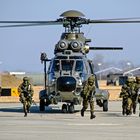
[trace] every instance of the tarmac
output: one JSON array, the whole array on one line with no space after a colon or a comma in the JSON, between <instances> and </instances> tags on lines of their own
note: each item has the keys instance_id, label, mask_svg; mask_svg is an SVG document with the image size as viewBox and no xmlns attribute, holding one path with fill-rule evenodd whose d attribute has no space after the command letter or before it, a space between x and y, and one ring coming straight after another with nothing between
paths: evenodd
<instances>
[{"instance_id":1,"label":"tarmac","mask_svg":"<svg viewBox=\"0 0 140 140\"><path fill-rule=\"evenodd\" d=\"M81 105L75 106L75 113L71 114L65 113L61 113L61 107L62 103L57 104L59 105L54 105L47 107L45 112L39 112L39 108L38 104L32 106L30 112L27 117L24 117L22 106L22 104L18 103L0 103L0 140L133 140L138 140L140 137L140 122L139 111L137 107L137 113L130 116L123 116L121 112L121 101L109 101L109 112L103 112L101 108L95 105L95 110L96 118L90 121L90 114L89 110L86 111L84 117L81 117L80 114Z\"/></svg>"}]
</instances>

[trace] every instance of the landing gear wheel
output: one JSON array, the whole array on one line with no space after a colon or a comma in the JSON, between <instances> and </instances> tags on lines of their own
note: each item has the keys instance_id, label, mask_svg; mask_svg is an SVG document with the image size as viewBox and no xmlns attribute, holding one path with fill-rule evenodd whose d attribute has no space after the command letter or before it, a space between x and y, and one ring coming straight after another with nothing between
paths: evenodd
<instances>
[{"instance_id":1,"label":"landing gear wheel","mask_svg":"<svg viewBox=\"0 0 140 140\"><path fill-rule=\"evenodd\" d=\"M108 100L103 100L103 111L107 112L108 110Z\"/></svg>"},{"instance_id":2,"label":"landing gear wheel","mask_svg":"<svg viewBox=\"0 0 140 140\"><path fill-rule=\"evenodd\" d=\"M68 105L64 104L62 106L62 113L67 113L67 106Z\"/></svg>"},{"instance_id":3,"label":"landing gear wheel","mask_svg":"<svg viewBox=\"0 0 140 140\"><path fill-rule=\"evenodd\" d=\"M45 111L45 103L44 99L40 99L40 111Z\"/></svg>"},{"instance_id":4,"label":"landing gear wheel","mask_svg":"<svg viewBox=\"0 0 140 140\"><path fill-rule=\"evenodd\" d=\"M103 104L101 100L99 98L97 101L96 99L96 103L99 107L103 107Z\"/></svg>"},{"instance_id":5,"label":"landing gear wheel","mask_svg":"<svg viewBox=\"0 0 140 140\"><path fill-rule=\"evenodd\" d=\"M74 106L72 102L69 106L68 104L68 112L70 113L74 113L75 109L74 110Z\"/></svg>"}]
</instances>

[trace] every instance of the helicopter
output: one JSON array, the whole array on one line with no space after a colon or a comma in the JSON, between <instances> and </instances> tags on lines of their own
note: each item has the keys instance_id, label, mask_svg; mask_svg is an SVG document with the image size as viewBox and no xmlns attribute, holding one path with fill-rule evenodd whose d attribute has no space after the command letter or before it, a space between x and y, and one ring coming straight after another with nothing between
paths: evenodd
<instances>
[{"instance_id":1,"label":"helicopter","mask_svg":"<svg viewBox=\"0 0 140 140\"><path fill-rule=\"evenodd\" d=\"M94 72L94 65L92 61L88 59L86 55L89 51L89 50L108 49L114 49L119 50L123 48L119 47L121 48L110 48L104 47L100 48L94 47L89 47L88 43L92 41L84 36L84 33L79 30L82 26L82 20L84 21L85 20L81 18L82 16L83 18L84 14L78 11L70 10L71 11L67 11L60 15L60 16L64 18L57 20L59 21L63 21L63 27L65 28L65 32L63 33L62 34L60 39L55 46L54 52L55 56L54 58L50 59L47 58L47 54L45 53L41 53L41 57L40 58L42 62L44 62L45 85L45 90L42 90L39 95L40 101L40 111L44 111L46 106L50 104L56 104L59 102L65 102L62 106L62 112L67 113L65 112L73 113L74 111L74 105L82 104L81 103L81 96L80 96L83 89L83 87L87 80L89 76L94 75L95 75L96 92L95 97L96 95L96 103L101 107L103 107L103 111L108 111L108 104L109 94L107 90L101 90L98 85L97 78ZM47 73L46 70L46 62L50 60L50 64ZM48 81L47 85L46 81Z\"/></svg>"},{"instance_id":2,"label":"helicopter","mask_svg":"<svg viewBox=\"0 0 140 140\"><path fill-rule=\"evenodd\" d=\"M74 108L75 105L80 105L82 100L81 93L85 84L90 76L93 75L95 76L95 80L96 90L95 96L97 105L103 108L103 111L108 111L109 92L106 90L102 90L99 88L98 81L96 75L94 71L94 62L87 57L90 50L122 50L122 47L92 47L88 44L91 42L91 39L87 39L82 31L81 32L82 25L91 24L96 24L103 23L101 24L114 23L140 23L140 21L136 20L131 20L131 18L119 19L98 20L94 20L86 19L84 14L79 11L75 10L70 10L61 14L59 19L52 21L0 21L0 24L7 24L5 25L1 25L0 28L13 27L39 26L46 25L46 26L51 25L62 25L66 30L61 34L60 40L56 44L54 50L54 57L50 59L48 58L46 53L42 51L40 58L41 61L44 65L44 89L39 92L39 98L40 102L39 105L40 111L45 111L45 106L49 106L51 104L58 104L58 102L63 102L62 107L62 113L74 113L75 109ZM49 65L47 70L47 61Z\"/></svg>"}]
</instances>

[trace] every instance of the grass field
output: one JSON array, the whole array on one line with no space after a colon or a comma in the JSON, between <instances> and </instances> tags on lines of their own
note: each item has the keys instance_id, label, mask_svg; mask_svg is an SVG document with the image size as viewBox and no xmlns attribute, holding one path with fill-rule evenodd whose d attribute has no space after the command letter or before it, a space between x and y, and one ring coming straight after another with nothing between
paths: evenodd
<instances>
[{"instance_id":1,"label":"grass field","mask_svg":"<svg viewBox=\"0 0 140 140\"><path fill-rule=\"evenodd\" d=\"M12 75L4 74L6 75L2 75L1 78L1 82L2 88L17 88L22 81L22 80ZM119 96L121 88L121 86L106 86L106 81L100 80L102 81L99 81L100 90L101 89L105 89L109 91L110 95L109 100L120 100ZM0 98L0 102L19 102L19 98L16 94L15 96L1 96ZM37 103L39 100L39 91L43 89L45 87L41 86L35 86L33 87L34 89L34 99Z\"/></svg>"}]
</instances>

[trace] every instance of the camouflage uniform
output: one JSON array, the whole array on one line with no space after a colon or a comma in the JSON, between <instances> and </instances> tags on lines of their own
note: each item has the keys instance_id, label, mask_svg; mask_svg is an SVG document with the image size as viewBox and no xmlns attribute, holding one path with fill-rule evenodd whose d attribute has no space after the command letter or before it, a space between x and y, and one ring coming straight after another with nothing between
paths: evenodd
<instances>
[{"instance_id":1,"label":"camouflage uniform","mask_svg":"<svg viewBox=\"0 0 140 140\"><path fill-rule=\"evenodd\" d=\"M2 88L0 86L0 95L1 97Z\"/></svg>"},{"instance_id":2,"label":"camouflage uniform","mask_svg":"<svg viewBox=\"0 0 140 140\"><path fill-rule=\"evenodd\" d=\"M135 90L138 96L138 101L140 104L140 77L136 77L136 81Z\"/></svg>"},{"instance_id":3,"label":"camouflage uniform","mask_svg":"<svg viewBox=\"0 0 140 140\"><path fill-rule=\"evenodd\" d=\"M123 85L120 93L120 98L122 98L122 114L125 115L126 113L127 107L128 93L126 91L127 89L127 85Z\"/></svg>"},{"instance_id":4,"label":"camouflage uniform","mask_svg":"<svg viewBox=\"0 0 140 140\"><path fill-rule=\"evenodd\" d=\"M135 92L137 93L137 99L136 102L137 100L140 105L140 77L136 77ZM140 109L140 108L139 107L139 109ZM140 117L140 114L139 115Z\"/></svg>"},{"instance_id":5,"label":"camouflage uniform","mask_svg":"<svg viewBox=\"0 0 140 140\"><path fill-rule=\"evenodd\" d=\"M24 77L23 80L23 84L22 82L18 88L18 92L20 93L19 98L20 96L20 101L23 105L23 107L25 115L24 115L26 118L28 111L29 113L30 106L31 108L33 94L34 92L32 86L29 81L28 77Z\"/></svg>"},{"instance_id":6,"label":"camouflage uniform","mask_svg":"<svg viewBox=\"0 0 140 140\"><path fill-rule=\"evenodd\" d=\"M123 86L122 87L120 95L120 98L122 98L122 110L123 108L122 114L125 115L126 114L127 115L131 115L132 113L132 96L135 95L135 91L134 88L135 90L134 80L129 78L127 79L129 80L127 80L125 85Z\"/></svg>"},{"instance_id":7,"label":"camouflage uniform","mask_svg":"<svg viewBox=\"0 0 140 140\"><path fill-rule=\"evenodd\" d=\"M94 100L93 96L95 93L95 83L94 85L95 81L95 78L92 74L88 79L87 83L85 85L81 94L83 98L83 107L81 111L81 116L84 116L84 112L88 107L88 102L90 105L90 110L91 114L90 119L92 119L96 117L94 114Z\"/></svg>"},{"instance_id":8,"label":"camouflage uniform","mask_svg":"<svg viewBox=\"0 0 140 140\"><path fill-rule=\"evenodd\" d=\"M136 85L137 85L134 79L133 80L130 86L131 88L131 96L132 104L133 114L137 114L136 113L137 99L138 95L136 91Z\"/></svg>"}]
</instances>

